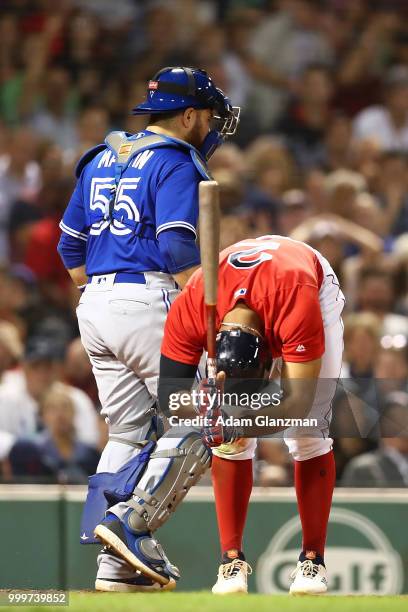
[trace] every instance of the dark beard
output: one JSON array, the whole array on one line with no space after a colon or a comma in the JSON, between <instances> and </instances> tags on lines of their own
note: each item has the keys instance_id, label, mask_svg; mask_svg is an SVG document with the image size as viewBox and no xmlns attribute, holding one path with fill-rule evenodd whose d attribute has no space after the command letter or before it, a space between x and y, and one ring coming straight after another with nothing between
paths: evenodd
<instances>
[{"instance_id":1,"label":"dark beard","mask_svg":"<svg viewBox=\"0 0 408 612\"><path fill-rule=\"evenodd\" d=\"M202 122L201 117L198 117L198 120L196 124L192 129L188 137L188 143L192 145L199 150L203 142L203 140L201 136L202 128Z\"/></svg>"}]
</instances>

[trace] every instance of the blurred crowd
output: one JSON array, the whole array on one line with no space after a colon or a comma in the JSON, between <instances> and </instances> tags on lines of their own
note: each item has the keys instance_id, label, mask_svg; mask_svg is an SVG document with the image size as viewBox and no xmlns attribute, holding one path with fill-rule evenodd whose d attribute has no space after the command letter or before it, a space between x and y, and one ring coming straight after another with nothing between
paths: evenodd
<instances>
[{"instance_id":1,"label":"blurred crowd","mask_svg":"<svg viewBox=\"0 0 408 612\"><path fill-rule=\"evenodd\" d=\"M74 165L83 152L102 141L111 128L135 132L145 127L144 118L130 116L129 110L143 99L148 78L166 65L195 65L205 69L243 112L238 134L215 153L209 165L221 188L221 239L223 247L247 237L278 233L308 242L330 260L346 295L344 381L334 403L334 430L339 484L350 486L408 486L408 3L404 0L114 0L2 0L0 18L0 471L2 481L82 483L93 473L106 440L106 427L98 412L98 399L90 364L79 340L74 308L79 298L56 252L60 219L74 186ZM264 486L292 484L292 464L280 439L259 442L256 482ZM382 411L368 409L374 402Z\"/></svg>"}]
</instances>

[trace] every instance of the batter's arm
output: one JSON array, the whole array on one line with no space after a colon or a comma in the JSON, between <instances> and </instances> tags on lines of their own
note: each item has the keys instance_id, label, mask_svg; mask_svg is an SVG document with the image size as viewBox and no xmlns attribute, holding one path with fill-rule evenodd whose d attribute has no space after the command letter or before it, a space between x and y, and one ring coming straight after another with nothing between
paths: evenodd
<instances>
[{"instance_id":1,"label":"batter's arm","mask_svg":"<svg viewBox=\"0 0 408 612\"><path fill-rule=\"evenodd\" d=\"M199 267L200 266L196 265L181 272L172 275L174 279L180 288L183 289L191 276Z\"/></svg>"},{"instance_id":2,"label":"batter's arm","mask_svg":"<svg viewBox=\"0 0 408 612\"><path fill-rule=\"evenodd\" d=\"M281 380L282 396L278 405L269 405L258 410L244 409L227 410L228 415L252 421L252 424L243 426L240 430L240 437L260 437L280 432L287 428L287 426L270 426L264 422L260 425L260 417L264 417L263 422L269 418L274 419L307 419L314 400L321 367L321 358L306 362L283 362Z\"/></svg>"}]
</instances>

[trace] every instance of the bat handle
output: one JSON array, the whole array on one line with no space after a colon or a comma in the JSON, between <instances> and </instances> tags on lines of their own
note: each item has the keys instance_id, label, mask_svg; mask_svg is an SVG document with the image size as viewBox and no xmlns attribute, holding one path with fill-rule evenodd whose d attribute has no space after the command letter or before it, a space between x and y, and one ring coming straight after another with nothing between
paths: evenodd
<instances>
[{"instance_id":1,"label":"bat handle","mask_svg":"<svg viewBox=\"0 0 408 612\"><path fill-rule=\"evenodd\" d=\"M217 359L208 357L207 362L207 376L211 384L215 384L217 373L217 369L216 360Z\"/></svg>"},{"instance_id":2,"label":"bat handle","mask_svg":"<svg viewBox=\"0 0 408 612\"><path fill-rule=\"evenodd\" d=\"M207 362L207 372L208 378L215 382L217 372L216 355L216 304L206 304L207 324L207 351L208 355Z\"/></svg>"}]
</instances>

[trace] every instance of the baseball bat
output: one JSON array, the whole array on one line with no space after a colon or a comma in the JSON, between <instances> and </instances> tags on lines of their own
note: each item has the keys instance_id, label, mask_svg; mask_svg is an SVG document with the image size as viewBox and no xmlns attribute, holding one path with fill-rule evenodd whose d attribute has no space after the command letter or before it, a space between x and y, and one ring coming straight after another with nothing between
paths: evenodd
<instances>
[{"instance_id":1,"label":"baseball bat","mask_svg":"<svg viewBox=\"0 0 408 612\"><path fill-rule=\"evenodd\" d=\"M216 374L216 311L218 284L219 250L220 240L220 216L218 183L214 181L201 181L199 185L199 229L201 264L203 272L204 288L204 296L207 324L207 347L208 357L207 361L208 379L215 382Z\"/></svg>"}]
</instances>

